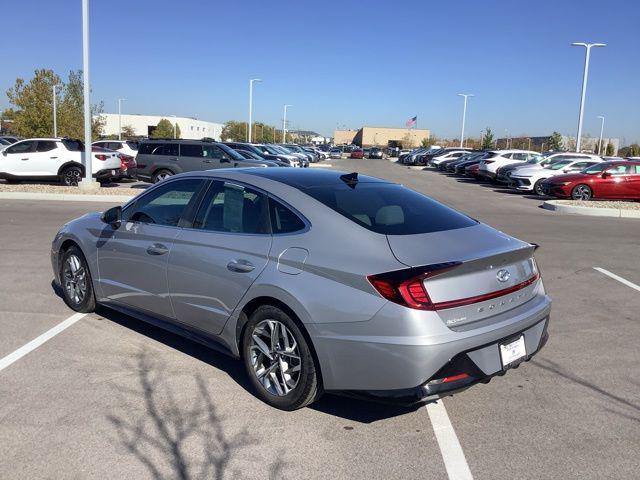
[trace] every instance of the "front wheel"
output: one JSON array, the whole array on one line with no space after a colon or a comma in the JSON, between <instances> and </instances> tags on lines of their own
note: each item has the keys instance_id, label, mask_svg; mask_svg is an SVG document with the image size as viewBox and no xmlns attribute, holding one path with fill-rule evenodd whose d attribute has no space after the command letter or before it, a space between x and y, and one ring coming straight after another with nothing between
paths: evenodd
<instances>
[{"instance_id":1,"label":"front wheel","mask_svg":"<svg viewBox=\"0 0 640 480\"><path fill-rule=\"evenodd\" d=\"M258 397L275 408L290 411L304 407L319 398L321 391L318 368L308 344L298 325L282 310L274 306L266 305L257 309L251 316L246 327L242 342L244 363L255 392Z\"/></svg>"},{"instance_id":2,"label":"front wheel","mask_svg":"<svg viewBox=\"0 0 640 480\"><path fill-rule=\"evenodd\" d=\"M577 200L581 200L585 201L591 199L593 195L591 188L589 186L582 184L576 186L572 189L571 194L572 199Z\"/></svg>"},{"instance_id":3,"label":"front wheel","mask_svg":"<svg viewBox=\"0 0 640 480\"><path fill-rule=\"evenodd\" d=\"M96 306L95 297L92 286L91 276L88 265L84 256L78 247L72 246L63 253L61 261L60 274L64 301L70 308L78 312L85 313L93 312Z\"/></svg>"},{"instance_id":4,"label":"front wheel","mask_svg":"<svg viewBox=\"0 0 640 480\"><path fill-rule=\"evenodd\" d=\"M536 194L540 196L544 196L545 194L544 190L543 189L542 184L545 179L541 179L537 181L536 181L534 185L533 189Z\"/></svg>"}]
</instances>

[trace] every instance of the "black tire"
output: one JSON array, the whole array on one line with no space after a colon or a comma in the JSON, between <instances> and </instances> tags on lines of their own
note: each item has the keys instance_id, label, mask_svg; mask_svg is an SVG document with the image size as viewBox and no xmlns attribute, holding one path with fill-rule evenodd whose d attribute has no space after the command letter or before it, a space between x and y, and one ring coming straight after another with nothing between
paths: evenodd
<instances>
[{"instance_id":1,"label":"black tire","mask_svg":"<svg viewBox=\"0 0 640 480\"><path fill-rule=\"evenodd\" d=\"M87 313L93 312L96 307L96 303L91 274L85 258L81 250L76 246L72 246L62 253L60 264L60 278L63 298L66 304L76 312ZM68 273L68 262L73 256L78 260L80 268L84 270L84 293L79 300L73 295L74 288L68 284L70 282L75 286L82 282L77 278L73 282Z\"/></svg>"},{"instance_id":2,"label":"black tire","mask_svg":"<svg viewBox=\"0 0 640 480\"><path fill-rule=\"evenodd\" d=\"M257 397L273 407L287 411L291 411L305 407L319 398L322 392L318 367L306 339L300 328L290 316L279 308L269 305L264 305L255 310L251 316L245 328L242 340L242 353L247 374ZM274 320L285 326L296 341L300 368L297 383L289 392L283 395L269 392L259 379L253 364L256 348L252 346L252 338L256 328L267 320ZM269 360L257 350L256 355L261 355L264 362Z\"/></svg>"},{"instance_id":3,"label":"black tire","mask_svg":"<svg viewBox=\"0 0 640 480\"><path fill-rule=\"evenodd\" d=\"M579 200L588 201L593 197L593 193L591 189L588 185L583 184L579 184L574 187L571 192L571 198L574 200Z\"/></svg>"},{"instance_id":4,"label":"black tire","mask_svg":"<svg viewBox=\"0 0 640 480\"><path fill-rule=\"evenodd\" d=\"M161 169L153 173L152 179L153 183L157 183L164 180L169 177L175 175L174 172L168 169Z\"/></svg>"},{"instance_id":5,"label":"black tire","mask_svg":"<svg viewBox=\"0 0 640 480\"><path fill-rule=\"evenodd\" d=\"M68 186L77 186L83 175L81 167L76 166L69 166L64 169L61 173L60 177L60 181L63 185Z\"/></svg>"},{"instance_id":6,"label":"black tire","mask_svg":"<svg viewBox=\"0 0 640 480\"><path fill-rule=\"evenodd\" d=\"M534 193L540 196L545 196L545 194L542 187L542 182L547 179L540 179L534 184L533 189Z\"/></svg>"}]
</instances>

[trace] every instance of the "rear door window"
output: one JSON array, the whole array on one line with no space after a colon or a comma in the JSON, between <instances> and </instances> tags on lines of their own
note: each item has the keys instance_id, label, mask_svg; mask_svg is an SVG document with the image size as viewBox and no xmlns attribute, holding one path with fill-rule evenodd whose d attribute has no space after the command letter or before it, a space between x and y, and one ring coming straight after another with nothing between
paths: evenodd
<instances>
[{"instance_id":1,"label":"rear door window","mask_svg":"<svg viewBox=\"0 0 640 480\"><path fill-rule=\"evenodd\" d=\"M400 185L383 183L368 183L360 182L351 187L345 183L304 188L304 192L333 210L361 226L377 233L392 235L422 234L468 227L478 223L474 220L426 196Z\"/></svg>"},{"instance_id":2,"label":"rear door window","mask_svg":"<svg viewBox=\"0 0 640 480\"><path fill-rule=\"evenodd\" d=\"M39 140L36 149L37 152L47 152L53 150L57 148L57 146L56 142L52 141L45 141Z\"/></svg>"},{"instance_id":3,"label":"rear door window","mask_svg":"<svg viewBox=\"0 0 640 480\"><path fill-rule=\"evenodd\" d=\"M243 234L265 234L269 233L268 199L265 195L251 188L229 182L215 181L211 185L201 204L194 221L193 227L210 231Z\"/></svg>"},{"instance_id":4,"label":"rear door window","mask_svg":"<svg viewBox=\"0 0 640 480\"><path fill-rule=\"evenodd\" d=\"M77 152L84 151L84 145L81 141L77 140L69 139L64 139L63 138L62 143L67 149L67 150Z\"/></svg>"},{"instance_id":5,"label":"rear door window","mask_svg":"<svg viewBox=\"0 0 640 480\"><path fill-rule=\"evenodd\" d=\"M198 144L181 144L180 147L180 156L187 157L203 157L203 147Z\"/></svg>"}]
</instances>

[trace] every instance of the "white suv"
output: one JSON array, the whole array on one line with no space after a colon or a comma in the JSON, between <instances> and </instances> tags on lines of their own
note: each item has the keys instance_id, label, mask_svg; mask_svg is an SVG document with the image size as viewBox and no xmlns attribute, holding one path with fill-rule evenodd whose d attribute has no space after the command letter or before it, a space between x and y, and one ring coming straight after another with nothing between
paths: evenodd
<instances>
[{"instance_id":1,"label":"white suv","mask_svg":"<svg viewBox=\"0 0 640 480\"><path fill-rule=\"evenodd\" d=\"M531 160L542 156L539 152L522 150L497 150L495 151L491 151L488 157L481 161L478 168L478 176L490 179L492 181L496 179L496 172L498 168L503 166Z\"/></svg>"},{"instance_id":2,"label":"white suv","mask_svg":"<svg viewBox=\"0 0 640 480\"><path fill-rule=\"evenodd\" d=\"M511 174L511 186L517 190L528 192L533 192L540 196L545 195L542 186L542 182L548 178L558 175L570 173L577 173L595 164L603 161L600 157L593 155L574 158L567 154L568 158L558 160L541 168L534 166L527 168L519 168Z\"/></svg>"},{"instance_id":3,"label":"white suv","mask_svg":"<svg viewBox=\"0 0 640 480\"><path fill-rule=\"evenodd\" d=\"M91 145L100 147L119 152L132 157L135 158L137 154L138 150L138 141L130 140L102 140L91 143L93 144Z\"/></svg>"},{"instance_id":4,"label":"white suv","mask_svg":"<svg viewBox=\"0 0 640 480\"><path fill-rule=\"evenodd\" d=\"M20 141L13 144L0 152L0 177L11 183L29 179L48 180L57 180L66 185L77 185L78 181L84 176L84 144L78 140L66 138L35 138ZM121 161L117 153L100 151L92 153L92 176L102 182L120 176Z\"/></svg>"}]
</instances>

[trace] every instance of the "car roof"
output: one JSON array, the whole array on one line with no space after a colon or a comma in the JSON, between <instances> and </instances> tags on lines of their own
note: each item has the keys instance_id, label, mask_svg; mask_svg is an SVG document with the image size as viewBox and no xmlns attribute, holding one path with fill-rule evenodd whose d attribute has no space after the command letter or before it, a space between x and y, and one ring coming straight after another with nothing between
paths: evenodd
<instances>
[{"instance_id":1,"label":"car roof","mask_svg":"<svg viewBox=\"0 0 640 480\"><path fill-rule=\"evenodd\" d=\"M343 182L340 176L347 175L353 175L352 173L334 170L316 169L280 168L259 168L254 169L242 169L242 173L264 178L285 184L300 189L324 185L339 184ZM360 183L392 183L385 180L370 176L357 174L357 181Z\"/></svg>"}]
</instances>

